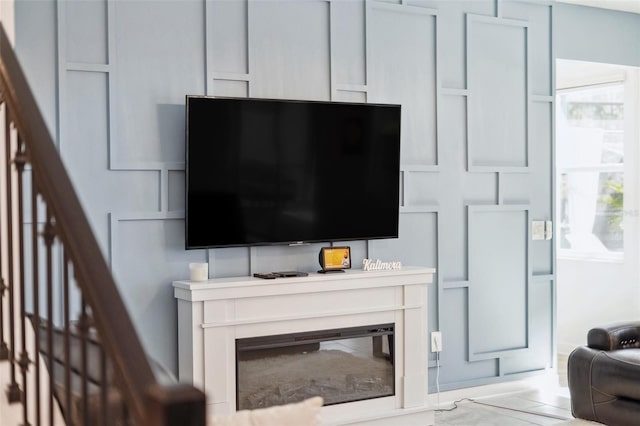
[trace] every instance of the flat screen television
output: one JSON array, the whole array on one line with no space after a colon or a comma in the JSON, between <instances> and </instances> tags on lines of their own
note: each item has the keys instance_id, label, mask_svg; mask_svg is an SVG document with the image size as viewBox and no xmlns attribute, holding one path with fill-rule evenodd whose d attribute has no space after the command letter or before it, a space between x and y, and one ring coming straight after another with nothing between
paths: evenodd
<instances>
[{"instance_id":1,"label":"flat screen television","mask_svg":"<svg viewBox=\"0 0 640 426\"><path fill-rule=\"evenodd\" d=\"M398 237L400 160L401 105L241 98L227 98L186 95L186 249L362 240Z\"/></svg>"}]
</instances>

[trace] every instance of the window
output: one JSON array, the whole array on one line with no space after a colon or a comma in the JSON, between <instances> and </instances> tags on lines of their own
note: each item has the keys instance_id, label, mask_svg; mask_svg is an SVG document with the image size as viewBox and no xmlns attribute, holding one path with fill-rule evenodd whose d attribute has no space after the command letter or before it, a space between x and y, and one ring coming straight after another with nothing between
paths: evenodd
<instances>
[{"instance_id":1,"label":"window","mask_svg":"<svg viewBox=\"0 0 640 426\"><path fill-rule=\"evenodd\" d=\"M624 81L557 91L556 119L558 202L559 221L558 225L560 254L622 258L624 246L624 116L625 110Z\"/></svg>"}]
</instances>

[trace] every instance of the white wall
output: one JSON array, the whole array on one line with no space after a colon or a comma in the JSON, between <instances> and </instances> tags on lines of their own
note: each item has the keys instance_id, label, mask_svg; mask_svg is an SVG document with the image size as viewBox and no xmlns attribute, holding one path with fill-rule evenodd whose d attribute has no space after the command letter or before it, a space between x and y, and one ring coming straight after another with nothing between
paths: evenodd
<instances>
[{"instance_id":1,"label":"white wall","mask_svg":"<svg viewBox=\"0 0 640 426\"><path fill-rule=\"evenodd\" d=\"M9 38L13 43L15 35L14 25L15 21L14 10L14 0L2 0L0 3L0 20Z\"/></svg>"},{"instance_id":2,"label":"white wall","mask_svg":"<svg viewBox=\"0 0 640 426\"><path fill-rule=\"evenodd\" d=\"M640 15L631 13L608 10L599 8L578 6L558 3L554 7L554 30L556 54L557 58L625 65L640 66Z\"/></svg>"},{"instance_id":3,"label":"white wall","mask_svg":"<svg viewBox=\"0 0 640 426\"><path fill-rule=\"evenodd\" d=\"M557 293L558 353L568 354L577 346L586 344L587 333L590 328L612 322L628 320L637 320L639 315L637 296L638 283L625 280L624 263L560 259L557 263Z\"/></svg>"},{"instance_id":4,"label":"white wall","mask_svg":"<svg viewBox=\"0 0 640 426\"><path fill-rule=\"evenodd\" d=\"M625 262L590 261L569 259L558 259L556 264L557 296L557 330L556 337L558 352L567 354L576 346L586 343L587 332L591 327L617 321L636 320L640 314L637 236L633 245L629 245L631 238L625 238ZM596 8L561 4L554 4L554 27L555 55L557 59L564 59L640 67L640 15ZM625 127L625 137L634 144L629 151L627 159L638 161L638 130ZM625 232L638 234L638 220L637 213L626 216ZM633 193L625 196L625 212L637 212L637 196ZM556 78L585 80L585 75L557 75ZM629 180L638 182L636 168L632 177L628 166L624 168ZM638 92L636 82L630 91ZM625 189L630 188L625 178Z\"/></svg>"}]
</instances>

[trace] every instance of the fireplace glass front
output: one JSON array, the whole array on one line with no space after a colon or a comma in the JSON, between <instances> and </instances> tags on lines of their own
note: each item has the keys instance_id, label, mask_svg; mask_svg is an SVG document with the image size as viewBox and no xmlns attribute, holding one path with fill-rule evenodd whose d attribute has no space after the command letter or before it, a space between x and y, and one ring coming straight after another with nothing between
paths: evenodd
<instances>
[{"instance_id":1,"label":"fireplace glass front","mask_svg":"<svg viewBox=\"0 0 640 426\"><path fill-rule=\"evenodd\" d=\"M312 396L323 396L325 405L329 405L395 395L394 358L394 324L377 325L240 339L236 340L236 410L261 408L301 401Z\"/></svg>"}]
</instances>

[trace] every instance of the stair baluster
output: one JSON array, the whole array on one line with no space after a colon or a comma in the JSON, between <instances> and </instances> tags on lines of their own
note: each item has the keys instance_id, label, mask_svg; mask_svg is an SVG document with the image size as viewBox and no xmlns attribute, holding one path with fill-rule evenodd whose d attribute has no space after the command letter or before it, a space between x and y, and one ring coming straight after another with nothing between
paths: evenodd
<instances>
[{"instance_id":1,"label":"stair baluster","mask_svg":"<svg viewBox=\"0 0 640 426\"><path fill-rule=\"evenodd\" d=\"M7 395L9 402L14 403L21 401L21 391L16 381L16 368L15 323L15 292L14 283L15 279L14 270L14 252L13 229L14 225L13 216L13 201L15 200L12 182L13 167L11 158L12 142L12 134L11 130L12 122L9 108L5 108L5 148L6 190L7 199L6 206L6 218L7 254L7 272L9 315L9 349L10 371L10 383L7 390Z\"/></svg>"},{"instance_id":2,"label":"stair baluster","mask_svg":"<svg viewBox=\"0 0 640 426\"><path fill-rule=\"evenodd\" d=\"M3 244L5 234L1 224L3 223L1 217L4 213L0 210L0 361L9 360L9 349L6 341L5 340L5 334L4 330L5 326L4 321L5 315L4 302L5 298L4 298L6 291L8 288L6 284L5 277L3 270ZM0 92L0 107L5 108L2 92ZM0 186L2 177L0 174Z\"/></svg>"},{"instance_id":3,"label":"stair baluster","mask_svg":"<svg viewBox=\"0 0 640 426\"><path fill-rule=\"evenodd\" d=\"M63 329L64 331L63 337L64 341L63 345L64 353L64 400L66 403L66 412L65 416L69 425L73 424L70 413L72 408L71 385L71 372L70 341L70 298L69 293L70 289L69 280L69 265L70 263L66 251L64 251L63 258L63 295L64 303L63 307L64 325Z\"/></svg>"},{"instance_id":4,"label":"stair baluster","mask_svg":"<svg viewBox=\"0 0 640 426\"><path fill-rule=\"evenodd\" d=\"M46 252L46 308L47 316L45 321L46 327L47 344L46 349L49 362L49 389L48 416L50 425L54 425L54 380L53 333L53 264L52 253L55 236L55 231L53 223L53 219L49 207L46 208L46 220L43 233L43 237L45 242Z\"/></svg>"},{"instance_id":5,"label":"stair baluster","mask_svg":"<svg viewBox=\"0 0 640 426\"><path fill-rule=\"evenodd\" d=\"M20 313L20 327L21 349L20 357L18 364L20 368L22 379L22 388L23 426L30 426L28 419L28 407L29 403L28 396L28 386L27 373L30 362L27 349L26 332L26 297L25 268L24 231L24 197L23 176L24 170L27 160L24 142L18 132L17 137L17 147L14 161L16 169L17 185L18 217L18 258Z\"/></svg>"},{"instance_id":6,"label":"stair baluster","mask_svg":"<svg viewBox=\"0 0 640 426\"><path fill-rule=\"evenodd\" d=\"M39 271L39 243L38 239L39 235L38 222L38 193L35 179L31 179L31 228L32 260L33 309L33 327L35 331L34 336L34 358L35 380L34 389L35 419L35 425L39 426L41 419L41 410L40 401L41 395L40 384L41 376L39 359L38 355L41 349L39 336L40 324L40 294Z\"/></svg>"}]
</instances>

